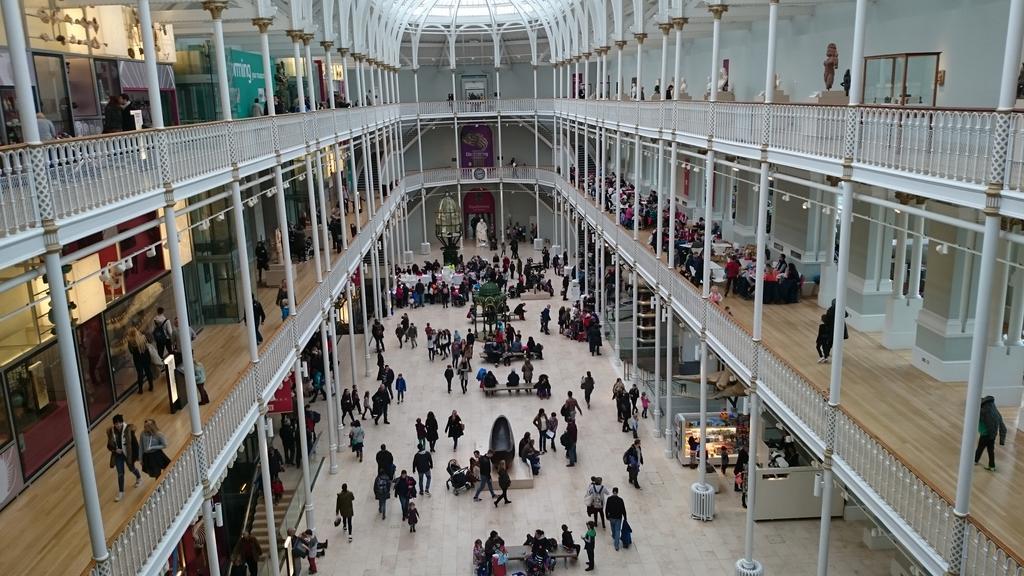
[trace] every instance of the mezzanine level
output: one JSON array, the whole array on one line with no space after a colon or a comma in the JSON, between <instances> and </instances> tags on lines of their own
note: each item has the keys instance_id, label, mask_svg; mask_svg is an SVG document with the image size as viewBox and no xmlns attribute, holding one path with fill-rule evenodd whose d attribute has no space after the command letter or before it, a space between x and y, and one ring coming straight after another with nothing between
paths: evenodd
<instances>
[{"instance_id":1,"label":"mezzanine level","mask_svg":"<svg viewBox=\"0 0 1024 576\"><path fill-rule=\"evenodd\" d=\"M243 176L298 157L331 141L357 137L389 122L447 118L480 120L500 116L557 117L651 138L662 138L740 158L759 159L764 146L768 162L833 176L843 175L843 145L850 107L803 104L768 104L736 103L689 101L626 102L567 99L511 99L413 103L320 111L54 141L37 146L15 146L0 150L0 265L42 253L42 218L51 211L61 240L67 242L105 228L109 222L162 207L165 186L179 199L228 182L233 164ZM990 160L998 152L998 132L1002 126L1009 132L1010 170L1003 187L1001 215L1024 218L1024 114L977 110L879 108L854 107L851 127L858 132L850 175L854 181L977 209L983 208ZM763 114L768 113L772 129L762 136Z\"/></svg>"}]
</instances>

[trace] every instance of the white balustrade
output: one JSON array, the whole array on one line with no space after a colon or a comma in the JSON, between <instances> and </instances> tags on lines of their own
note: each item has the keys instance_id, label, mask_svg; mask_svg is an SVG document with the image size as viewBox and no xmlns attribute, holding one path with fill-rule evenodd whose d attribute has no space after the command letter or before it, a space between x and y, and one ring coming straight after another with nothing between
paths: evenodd
<instances>
[{"instance_id":1,"label":"white balustrade","mask_svg":"<svg viewBox=\"0 0 1024 576\"><path fill-rule=\"evenodd\" d=\"M0 236L29 229L39 226L39 219L33 199L29 155L27 148L12 148L12 149L0 151Z\"/></svg>"},{"instance_id":2,"label":"white balustrade","mask_svg":"<svg viewBox=\"0 0 1024 576\"><path fill-rule=\"evenodd\" d=\"M836 159L842 159L845 132L846 106L817 106L778 104L772 106L772 130L770 138L772 147L793 152Z\"/></svg>"}]
</instances>

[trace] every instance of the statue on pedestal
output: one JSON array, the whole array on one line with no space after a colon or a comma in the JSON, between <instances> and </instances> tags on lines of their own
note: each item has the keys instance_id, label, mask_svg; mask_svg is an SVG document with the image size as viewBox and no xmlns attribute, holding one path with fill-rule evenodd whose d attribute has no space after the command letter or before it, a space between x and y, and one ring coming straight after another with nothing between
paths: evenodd
<instances>
[{"instance_id":1,"label":"statue on pedestal","mask_svg":"<svg viewBox=\"0 0 1024 576\"><path fill-rule=\"evenodd\" d=\"M719 91L724 92L728 92L730 91L728 71L725 67L722 67L719 72L719 76L718 87Z\"/></svg>"},{"instance_id":2,"label":"statue on pedestal","mask_svg":"<svg viewBox=\"0 0 1024 576\"><path fill-rule=\"evenodd\" d=\"M487 248L488 246L488 227L486 221L481 218L476 225L476 238L478 247Z\"/></svg>"},{"instance_id":3,"label":"statue on pedestal","mask_svg":"<svg viewBox=\"0 0 1024 576\"><path fill-rule=\"evenodd\" d=\"M687 92L687 83L685 79L686 78L681 78L680 86L680 90L682 94L686 94Z\"/></svg>"},{"instance_id":4,"label":"statue on pedestal","mask_svg":"<svg viewBox=\"0 0 1024 576\"><path fill-rule=\"evenodd\" d=\"M835 43L829 43L826 50L826 57L823 63L824 69L824 81L826 90L831 90L834 82L835 72L839 63L838 50Z\"/></svg>"}]
</instances>

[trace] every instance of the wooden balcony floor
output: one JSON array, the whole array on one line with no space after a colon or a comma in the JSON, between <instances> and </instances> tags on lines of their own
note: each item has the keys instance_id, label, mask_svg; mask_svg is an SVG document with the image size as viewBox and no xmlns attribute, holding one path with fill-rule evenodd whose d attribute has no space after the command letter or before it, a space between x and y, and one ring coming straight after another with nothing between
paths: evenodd
<instances>
[{"instance_id":1,"label":"wooden balcony floor","mask_svg":"<svg viewBox=\"0 0 1024 576\"><path fill-rule=\"evenodd\" d=\"M0 513L0 542L5 543L0 553L0 574L15 576L20 575L53 576L82 573L92 558L75 452L69 450ZM195 357L205 365L208 377L206 387L211 403L200 407L202 420L206 422L232 390L249 363L245 333L242 324L216 324L205 327L193 344ZM156 487L158 481L143 474L142 485L133 489L134 477L126 471L124 500L114 503L117 487L116 474L109 466L109 453L106 448L106 431L110 424L109 417L89 432L105 531L108 541L126 525ZM153 417L166 436L169 445L167 453L173 460L190 438L191 429L187 411L182 410L173 415L169 413L165 385L159 379L155 384L155 391L128 397L113 411L121 414L141 432L144 419ZM266 345L283 323L274 301L278 286L258 288L258 296L268 316L261 330ZM304 302L316 286L313 260L295 265L298 302ZM25 550L46 550L47 554L26 554ZM362 223L367 221L366 213L361 211ZM337 262L341 254L335 253L331 255Z\"/></svg>"},{"instance_id":2,"label":"wooden balcony floor","mask_svg":"<svg viewBox=\"0 0 1024 576\"><path fill-rule=\"evenodd\" d=\"M966 383L943 383L911 365L910 351L892 351L881 345L881 333L863 333L850 328L844 352L841 406L949 502L955 501L960 440L964 417ZM999 407L1009 431L1005 446L996 446L997 472L988 472L981 465L974 468L970 517L1001 542L1004 548L1021 555L1024 551L1024 503L1016 490L1024 476L1024 436L1014 425L1019 407L1009 406ZM815 340L822 310L812 296L793 304L764 306L763 343L819 389L827 393L830 382L830 364L818 364ZM754 302L731 295L719 305L729 307L735 319L749 334L752 330ZM650 230L641 230L639 239L649 249ZM660 260L667 265L667 252Z\"/></svg>"}]
</instances>

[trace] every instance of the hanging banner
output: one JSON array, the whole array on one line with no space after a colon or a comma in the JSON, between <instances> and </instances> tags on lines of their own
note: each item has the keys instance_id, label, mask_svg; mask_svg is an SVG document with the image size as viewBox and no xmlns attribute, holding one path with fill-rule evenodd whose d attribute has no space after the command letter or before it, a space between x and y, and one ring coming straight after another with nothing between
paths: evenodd
<instances>
[{"instance_id":1,"label":"hanging banner","mask_svg":"<svg viewBox=\"0 0 1024 576\"><path fill-rule=\"evenodd\" d=\"M268 413L291 413L295 410L292 392L294 377L290 375L283 380L275 391L273 398L268 403Z\"/></svg>"},{"instance_id":2,"label":"hanging banner","mask_svg":"<svg viewBox=\"0 0 1024 576\"><path fill-rule=\"evenodd\" d=\"M459 136L461 168L486 167L494 167L494 148L491 128L486 125L468 125L461 128Z\"/></svg>"}]
</instances>

